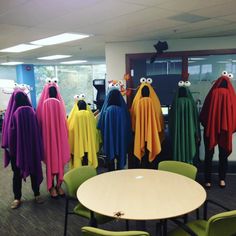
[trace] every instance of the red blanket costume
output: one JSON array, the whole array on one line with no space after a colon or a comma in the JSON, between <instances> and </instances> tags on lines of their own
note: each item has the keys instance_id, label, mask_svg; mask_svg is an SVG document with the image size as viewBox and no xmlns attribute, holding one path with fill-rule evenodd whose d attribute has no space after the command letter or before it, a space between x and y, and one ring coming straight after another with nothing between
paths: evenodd
<instances>
[{"instance_id":1,"label":"red blanket costume","mask_svg":"<svg viewBox=\"0 0 236 236\"><path fill-rule=\"evenodd\" d=\"M224 149L230 154L232 151L232 135L236 130L236 96L235 91L231 83L229 78L226 76L222 76L217 79L213 86L206 97L200 115L200 123L204 126L205 132L205 136L208 140L209 146L208 145L209 150L213 149L217 144Z\"/></svg>"}]
</instances>

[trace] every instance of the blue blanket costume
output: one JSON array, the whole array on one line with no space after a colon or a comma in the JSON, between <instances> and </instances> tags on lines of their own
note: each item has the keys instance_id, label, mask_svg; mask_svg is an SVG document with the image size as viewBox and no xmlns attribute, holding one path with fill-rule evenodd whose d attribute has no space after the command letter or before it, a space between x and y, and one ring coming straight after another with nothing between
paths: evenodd
<instances>
[{"instance_id":1,"label":"blue blanket costume","mask_svg":"<svg viewBox=\"0 0 236 236\"><path fill-rule=\"evenodd\" d=\"M113 160L116 158L118 162L118 169L123 169L126 164L126 154L127 154L131 139L131 125L130 116L128 111L127 106L119 90L113 88L108 94L104 102L100 115L98 123L98 129L100 129L102 134L103 144L104 153L109 161Z\"/></svg>"}]
</instances>

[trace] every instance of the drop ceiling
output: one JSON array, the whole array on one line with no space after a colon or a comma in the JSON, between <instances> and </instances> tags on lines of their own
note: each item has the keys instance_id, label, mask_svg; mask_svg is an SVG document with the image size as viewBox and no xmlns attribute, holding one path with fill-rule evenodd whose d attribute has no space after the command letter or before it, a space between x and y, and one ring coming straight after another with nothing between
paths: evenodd
<instances>
[{"instance_id":1,"label":"drop ceiling","mask_svg":"<svg viewBox=\"0 0 236 236\"><path fill-rule=\"evenodd\" d=\"M206 37L236 35L236 0L0 0L0 50L6 48L19 44L33 41L63 33L77 33L92 34L92 37L67 43L44 47L21 53L10 53L0 52L0 62L13 61L22 61L25 63L42 64L37 58L58 54L72 55L71 60L87 60L89 64L94 63L101 63L105 61L105 43L110 42L137 41L142 40L165 40L178 38ZM43 64L53 64L58 63L62 60L44 62Z\"/></svg>"}]
</instances>

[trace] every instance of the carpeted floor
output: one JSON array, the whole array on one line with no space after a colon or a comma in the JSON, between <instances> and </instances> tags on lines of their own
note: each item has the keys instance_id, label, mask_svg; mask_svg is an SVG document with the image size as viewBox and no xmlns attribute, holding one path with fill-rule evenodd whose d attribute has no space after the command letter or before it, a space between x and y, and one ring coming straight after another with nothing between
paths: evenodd
<instances>
[{"instance_id":1,"label":"carpeted floor","mask_svg":"<svg viewBox=\"0 0 236 236\"><path fill-rule=\"evenodd\" d=\"M2 149L0 152L0 162L2 163L0 166L0 236L14 236L18 235L25 236L44 236L48 235L53 236L58 236L63 235L64 221L64 212L65 202L63 198L55 200L50 198L46 190L45 177L41 187L41 194L45 201L42 205L37 205L34 201L33 193L32 192L29 179L23 183L22 191L23 195L23 205L18 209L14 210L10 209L10 205L13 199L12 188L12 174L11 167L3 168L2 153ZM216 200L228 207L232 209L236 209L236 175L230 174L227 178L227 187L224 189L219 188L217 180L218 180L217 175L213 175L213 187L207 191L208 198ZM80 228L88 224L88 220L75 216L69 216L68 229L68 236L76 235L80 235ZM103 228L113 230L125 230L125 221L115 221L101 226ZM151 235L155 235L155 221L146 222L146 229ZM222 210L211 206L209 210L209 215L217 213ZM131 222L131 229L135 229L136 225L135 222ZM198 177L198 181L202 183L202 176L201 173ZM169 223L167 228L169 229L173 228L173 224ZM196 216L191 214L190 219Z\"/></svg>"}]
</instances>

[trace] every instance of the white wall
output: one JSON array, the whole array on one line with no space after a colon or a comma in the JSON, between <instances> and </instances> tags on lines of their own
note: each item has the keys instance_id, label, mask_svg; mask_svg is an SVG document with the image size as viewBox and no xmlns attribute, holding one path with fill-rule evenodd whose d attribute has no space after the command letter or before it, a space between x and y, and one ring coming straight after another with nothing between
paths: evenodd
<instances>
[{"instance_id":1,"label":"white wall","mask_svg":"<svg viewBox=\"0 0 236 236\"><path fill-rule=\"evenodd\" d=\"M126 71L125 66L125 55L135 53L150 53L155 52L153 45L157 43L158 40L152 40L148 41L125 42L113 43L107 43L105 49L106 60L107 72L107 80L118 80L122 79ZM169 48L167 52L174 51L183 51L200 50L223 49L231 49L236 48L236 36L232 36L228 37L219 37L203 38L185 39L167 40ZM232 161L236 161L236 135L234 135L233 146L233 151L229 158ZM201 149L200 154L201 152L201 159L203 159L204 152L203 147L203 143L202 141ZM218 159L217 156L218 151L215 149L216 155L215 153L214 159Z\"/></svg>"}]
</instances>

